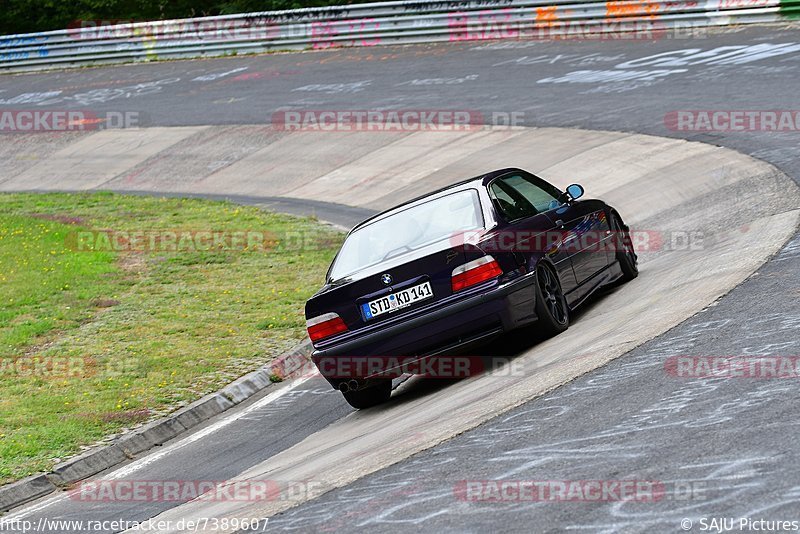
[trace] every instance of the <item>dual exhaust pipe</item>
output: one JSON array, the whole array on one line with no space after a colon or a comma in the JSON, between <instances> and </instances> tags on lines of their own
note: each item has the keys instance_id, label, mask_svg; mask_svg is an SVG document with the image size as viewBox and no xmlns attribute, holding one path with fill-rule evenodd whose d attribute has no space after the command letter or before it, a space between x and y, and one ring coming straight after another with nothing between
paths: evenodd
<instances>
[{"instance_id":1,"label":"dual exhaust pipe","mask_svg":"<svg viewBox=\"0 0 800 534\"><path fill-rule=\"evenodd\" d=\"M338 385L338 389L343 393L346 393L352 391L356 391L361 388L364 384L363 382L356 379L350 379L352 380L342 382Z\"/></svg>"}]
</instances>

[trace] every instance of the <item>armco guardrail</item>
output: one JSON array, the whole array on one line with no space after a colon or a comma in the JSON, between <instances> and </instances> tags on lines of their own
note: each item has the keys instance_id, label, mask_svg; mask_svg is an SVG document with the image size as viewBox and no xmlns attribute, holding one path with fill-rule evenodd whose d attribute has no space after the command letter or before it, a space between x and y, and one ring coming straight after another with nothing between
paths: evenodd
<instances>
[{"instance_id":1,"label":"armco guardrail","mask_svg":"<svg viewBox=\"0 0 800 534\"><path fill-rule=\"evenodd\" d=\"M569 0L458 0L442 1L412 0L186 19L106 25L81 24L71 29L0 37L0 71L20 71L96 64L256 53L271 51L429 42L501 39L573 38L634 33L655 38L689 36L697 28L735 24L775 22L797 17L800 10L800 0L633 0L576 2Z\"/></svg>"}]
</instances>

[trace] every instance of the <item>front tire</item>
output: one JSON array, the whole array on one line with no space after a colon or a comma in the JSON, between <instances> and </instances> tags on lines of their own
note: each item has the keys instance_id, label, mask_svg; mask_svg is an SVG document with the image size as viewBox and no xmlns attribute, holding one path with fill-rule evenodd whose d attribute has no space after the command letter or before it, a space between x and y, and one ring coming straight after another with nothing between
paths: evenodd
<instances>
[{"instance_id":1,"label":"front tire","mask_svg":"<svg viewBox=\"0 0 800 534\"><path fill-rule=\"evenodd\" d=\"M536 305L535 307L538 319L535 327L549 337L556 335L566 330L569 326L569 307L561 289L561 284L556 274L547 265L538 265L537 270Z\"/></svg>"},{"instance_id":2,"label":"front tire","mask_svg":"<svg viewBox=\"0 0 800 534\"><path fill-rule=\"evenodd\" d=\"M392 389L392 384L391 380L383 380L378 383L365 388L354 391L343 392L344 399L354 408L359 409L369 408L384 403L390 398Z\"/></svg>"}]
</instances>

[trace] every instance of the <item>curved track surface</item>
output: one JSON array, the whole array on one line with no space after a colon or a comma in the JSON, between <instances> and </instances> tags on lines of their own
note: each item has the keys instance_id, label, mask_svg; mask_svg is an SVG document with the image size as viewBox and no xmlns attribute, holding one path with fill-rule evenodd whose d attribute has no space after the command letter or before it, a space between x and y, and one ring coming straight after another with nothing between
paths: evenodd
<instances>
[{"instance_id":1,"label":"curved track surface","mask_svg":"<svg viewBox=\"0 0 800 534\"><path fill-rule=\"evenodd\" d=\"M664 358L677 354L797 354L797 239L753 278L711 309L616 361L534 401L528 400L607 362L675 326L741 282L795 233L798 202L797 188L780 170L797 180L797 132L679 135L735 148L771 162L780 169L726 149L647 136L562 129L480 131L467 134L282 134L256 126L207 127L194 125L265 121L276 109L309 109L424 108L524 111L528 125L562 125L678 136L664 125L664 114L680 109L791 109L795 103L800 31L753 28L692 41L575 43L509 43L427 46L162 64L3 79L2 106L82 107L100 111L143 110L154 125L185 126L84 134L16 136L0 148L10 165L0 177L0 189L107 189L247 195L250 202L277 202L328 209L347 219L342 203L375 210L454 179L506 164L527 167L562 185L575 180L616 206L635 228L667 233L702 231L704 251L661 250L644 256L640 279L595 301L564 336L542 343L512 335L503 347L525 371L520 376L494 375L448 384L413 379L400 387L390 405L351 415L334 393L294 395L320 386L319 378L285 386L226 417L203 430L108 476L145 479L246 477L320 481L326 489L347 485L371 471L376 474L273 519L272 528L395 527L400 523L456 530L502 525L513 531L515 512L553 524L614 530L657 525L676 530L677 506L630 511L617 503L478 504L457 501L452 488L458 480L487 478L712 480L720 498L693 501L691 514L774 513L800 482L797 471L779 469L779 465L796 463L797 451L791 448L793 392L773 383L738 381L709 385L672 379L663 372ZM171 502L92 507L56 496L17 512L17 516L147 518L172 507ZM291 507L296 501L187 504L163 513L160 518L217 516L266 517ZM656 69L676 72L626 75L627 82L597 82L615 73ZM284 440L264 439L263 435L299 430ZM759 481L734 487L724 481L750 477ZM191 458L215 458L201 471ZM127 87L126 91L93 92L98 87ZM179 79L141 89L134 84ZM267 417L252 417L280 405L281 410ZM451 441L446 440L485 421L484 425ZM649 525L636 513L651 515Z\"/></svg>"}]
</instances>

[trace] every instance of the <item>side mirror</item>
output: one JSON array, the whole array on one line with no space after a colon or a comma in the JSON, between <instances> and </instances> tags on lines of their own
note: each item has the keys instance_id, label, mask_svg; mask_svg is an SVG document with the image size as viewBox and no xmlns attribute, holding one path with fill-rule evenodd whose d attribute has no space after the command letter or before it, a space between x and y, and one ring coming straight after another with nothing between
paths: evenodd
<instances>
[{"instance_id":1,"label":"side mirror","mask_svg":"<svg viewBox=\"0 0 800 534\"><path fill-rule=\"evenodd\" d=\"M569 196L571 200L575 200L583 196L584 192L584 188L578 184L572 184L567 187L566 192Z\"/></svg>"}]
</instances>

